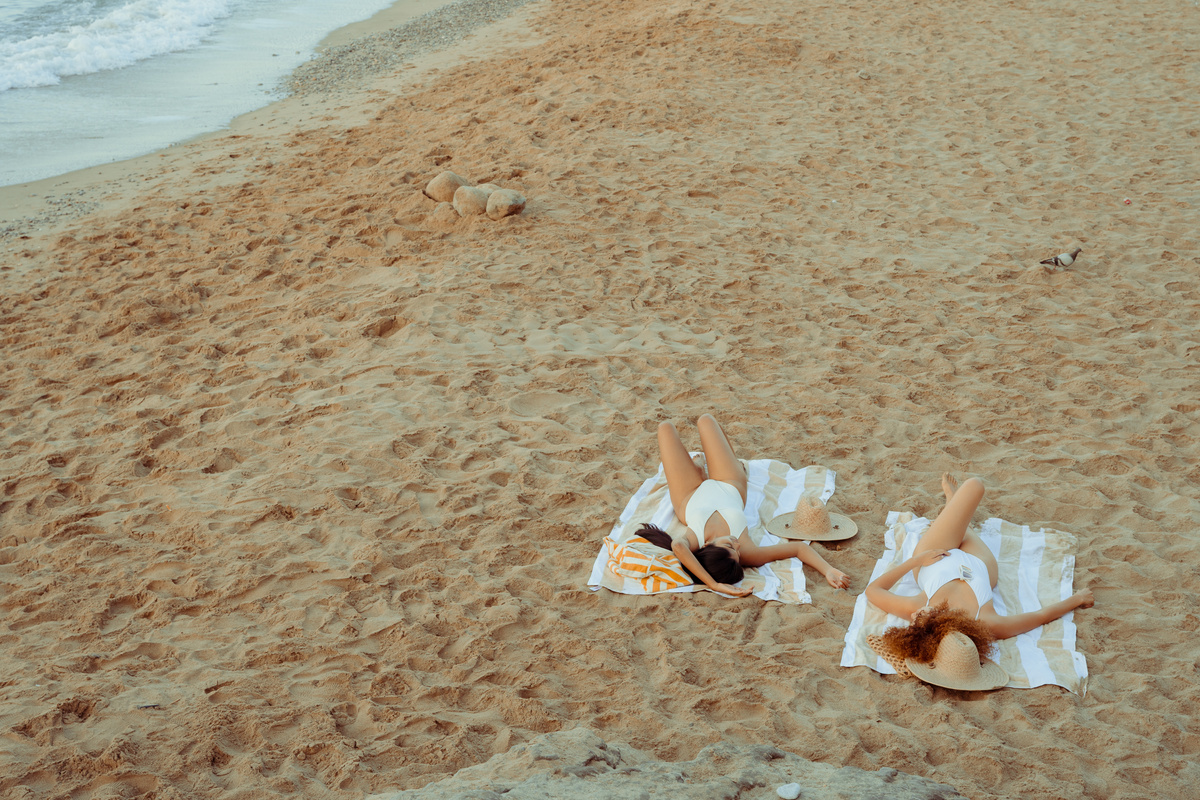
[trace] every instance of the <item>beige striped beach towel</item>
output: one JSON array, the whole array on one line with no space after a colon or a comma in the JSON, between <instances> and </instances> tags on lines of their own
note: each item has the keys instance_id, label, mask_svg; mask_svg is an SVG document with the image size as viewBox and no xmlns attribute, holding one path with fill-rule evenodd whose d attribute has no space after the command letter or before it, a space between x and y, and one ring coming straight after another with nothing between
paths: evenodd
<instances>
[{"instance_id":1,"label":"beige striped beach towel","mask_svg":"<svg viewBox=\"0 0 1200 800\"><path fill-rule=\"evenodd\" d=\"M816 464L795 471L786 463L769 459L742 461L748 472L748 492L746 513L749 536L757 543L764 546L784 541L766 531L763 524L777 515L793 511L803 495L818 496L826 502L835 490L835 472ZM602 545L593 565L588 584L593 591L603 587L612 591L627 594L656 594L664 591L687 592L708 590L702 584L692 584L670 588L648 586L639 578L614 573L608 566L611 547L623 544L633 537L643 523L652 523L673 535L687 528L675 518L661 464L656 475L646 480L631 498L606 539L611 545ZM756 596L764 600L795 604L812 603L806 588L802 561L792 558L745 571L742 586L749 585ZM703 468L705 464L703 453L692 453L694 463Z\"/></svg>"},{"instance_id":2,"label":"beige striped beach towel","mask_svg":"<svg viewBox=\"0 0 1200 800\"><path fill-rule=\"evenodd\" d=\"M976 532L997 557L1000 579L993 595L996 612L1006 615L1024 613L1071 596L1076 538L1070 533L1052 529L1035 530L996 518L988 519ZM1009 688L1029 688L1054 683L1082 696L1086 691L1088 674L1084 656L1076 651L1076 630L1072 614L1024 634L998 643L996 660L1010 674ZM846 634L841 666L866 666L887 675L896 671L869 647L866 636L881 633L887 628L908 623L873 606L863 593L857 598L851 624ZM892 512L888 515L884 554L876 563L871 580L912 556L918 539L931 522L908 512ZM916 595L920 592L910 572L892 588L899 595Z\"/></svg>"}]
</instances>

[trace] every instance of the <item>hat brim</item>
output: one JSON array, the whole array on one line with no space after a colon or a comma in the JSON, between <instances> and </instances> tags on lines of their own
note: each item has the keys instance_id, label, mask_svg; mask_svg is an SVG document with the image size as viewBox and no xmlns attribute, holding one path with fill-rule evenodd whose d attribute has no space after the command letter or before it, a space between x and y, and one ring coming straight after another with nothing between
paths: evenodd
<instances>
[{"instance_id":1,"label":"hat brim","mask_svg":"<svg viewBox=\"0 0 1200 800\"><path fill-rule=\"evenodd\" d=\"M963 691L988 691L1003 687L1010 680L1007 672L995 662L986 658L982 661L980 672L974 680L968 681L947 675L939 670L933 665L921 663L907 658L905 664L911 674L925 682L945 688Z\"/></svg>"},{"instance_id":2,"label":"hat brim","mask_svg":"<svg viewBox=\"0 0 1200 800\"><path fill-rule=\"evenodd\" d=\"M911 673L908 669L904 658L892 648L888 647L883 636L876 634L866 636L867 645L888 664L899 675L905 677L911 677Z\"/></svg>"},{"instance_id":3,"label":"hat brim","mask_svg":"<svg viewBox=\"0 0 1200 800\"><path fill-rule=\"evenodd\" d=\"M774 517L765 526L767 531L779 537L792 540L813 541L838 541L850 538L856 535L858 531L857 525L849 518L843 515L829 512L831 527L829 533L822 535L813 535L805 533L791 527L795 513L790 512Z\"/></svg>"}]
</instances>

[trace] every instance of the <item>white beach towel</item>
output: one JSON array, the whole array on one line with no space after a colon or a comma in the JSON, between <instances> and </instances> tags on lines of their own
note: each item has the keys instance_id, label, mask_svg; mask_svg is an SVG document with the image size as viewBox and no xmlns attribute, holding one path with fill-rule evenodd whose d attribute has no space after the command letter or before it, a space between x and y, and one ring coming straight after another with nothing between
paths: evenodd
<instances>
[{"instance_id":1,"label":"white beach towel","mask_svg":"<svg viewBox=\"0 0 1200 800\"><path fill-rule=\"evenodd\" d=\"M999 582L994 591L994 607L999 614L1009 615L1029 612L1072 595L1075 537L1067 532L1051 529L1036 530L992 517L977 532L996 558L999 566ZM1084 656L1076 651L1076 630L1072 613L1025 634L998 642L996 661L1010 674L1009 687L1026 689L1053 683L1083 696L1086 691L1088 674ZM865 638L891 627L905 625L908 621L885 613L868 602L864 593L857 597L852 622L846 634L841 666L866 666L886 675L896 671L870 648ZM876 562L871 580L911 557L922 533L929 527L931 521L908 512L892 512L888 514L883 556ZM915 595L921 593L910 571L891 590L900 595Z\"/></svg>"},{"instance_id":2,"label":"white beach towel","mask_svg":"<svg viewBox=\"0 0 1200 800\"><path fill-rule=\"evenodd\" d=\"M757 545L766 546L785 541L766 531L763 525L777 515L794 511L802 495L817 496L826 502L834 492L835 472L817 464L795 471L786 463L769 459L741 461L747 469L748 483L746 516L749 536ZM651 523L673 535L687 528L675 518L663 469L660 463L657 474L646 480L630 499L608 536L619 545L634 535L643 523ZM752 587L755 596L764 600L795 604L811 603L811 596L807 593L802 561L791 558L755 568L748 568L742 585ZM607 568L609 550L602 545L593 565L587 585L594 591L602 587L624 594L654 594L659 592L646 591L638 580L616 574ZM701 583L665 590L677 592L708 591ZM704 469L705 463L703 453L692 453L694 463Z\"/></svg>"}]
</instances>

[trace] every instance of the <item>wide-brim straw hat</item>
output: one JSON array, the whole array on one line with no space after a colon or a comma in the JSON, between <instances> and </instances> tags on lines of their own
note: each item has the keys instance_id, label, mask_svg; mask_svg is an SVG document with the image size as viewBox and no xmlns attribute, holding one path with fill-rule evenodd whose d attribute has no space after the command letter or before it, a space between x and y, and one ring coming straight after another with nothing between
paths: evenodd
<instances>
[{"instance_id":1,"label":"wide-brim straw hat","mask_svg":"<svg viewBox=\"0 0 1200 800\"><path fill-rule=\"evenodd\" d=\"M1008 683L1010 677L1002 667L989 659L981 658L973 641L960 631L953 631L942 637L933 664L924 664L907 658L904 663L909 672L916 677L928 683L946 688L967 691L986 691L1001 687Z\"/></svg>"},{"instance_id":2,"label":"wide-brim straw hat","mask_svg":"<svg viewBox=\"0 0 1200 800\"><path fill-rule=\"evenodd\" d=\"M824 503L816 498L802 497L794 512L778 515L769 521L765 527L771 533L782 538L794 540L817 541L836 541L851 538L858 532L857 525L850 518L843 515L829 512Z\"/></svg>"},{"instance_id":3,"label":"wide-brim straw hat","mask_svg":"<svg viewBox=\"0 0 1200 800\"><path fill-rule=\"evenodd\" d=\"M882 658L902 677L912 677L903 657L893 649L888 646L883 636L874 634L866 636L866 640L871 649Z\"/></svg>"}]
</instances>

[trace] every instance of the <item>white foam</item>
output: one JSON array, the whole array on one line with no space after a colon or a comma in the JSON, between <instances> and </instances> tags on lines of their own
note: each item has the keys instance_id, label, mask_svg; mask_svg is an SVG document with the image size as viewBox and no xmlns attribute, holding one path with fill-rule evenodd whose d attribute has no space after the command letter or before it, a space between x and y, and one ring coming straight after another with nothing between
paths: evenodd
<instances>
[{"instance_id":1,"label":"white foam","mask_svg":"<svg viewBox=\"0 0 1200 800\"><path fill-rule=\"evenodd\" d=\"M190 48L200 43L214 22L229 14L229 0L132 0L86 25L78 25L16 41L0 42L0 91L58 84L63 76L85 74L124 67L156 55Z\"/></svg>"},{"instance_id":2,"label":"white foam","mask_svg":"<svg viewBox=\"0 0 1200 800\"><path fill-rule=\"evenodd\" d=\"M211 2L206 15L191 14L190 20L215 20L206 26L191 25L202 39L194 46L145 58L127 66L67 77L51 85L0 91L0 186L28 182L103 163L134 157L227 125L236 116L261 107L280 95L279 80L310 57L327 32L367 18L396 0L222 0L228 12L220 18ZM30 40L75 26L92 32L94 48L99 25L89 23L102 17L112 20L114 32L126 36L141 33L109 14L115 6L145 10L148 4L124 0L0 0L0 50ZM128 54L119 36L112 37L106 47ZM172 5L164 0L156 10L164 13Z\"/></svg>"}]
</instances>

